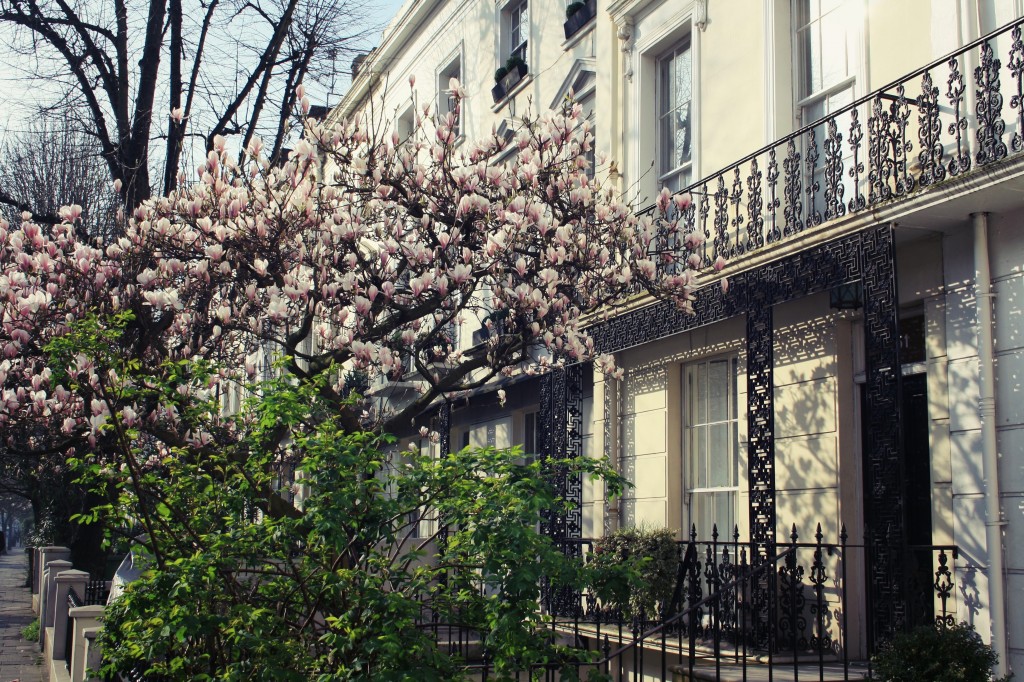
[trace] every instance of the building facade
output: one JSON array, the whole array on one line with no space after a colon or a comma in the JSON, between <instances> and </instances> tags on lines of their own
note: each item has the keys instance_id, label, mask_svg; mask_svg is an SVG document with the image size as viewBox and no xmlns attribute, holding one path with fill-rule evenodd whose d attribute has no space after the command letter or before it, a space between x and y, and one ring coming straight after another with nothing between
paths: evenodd
<instances>
[{"instance_id":1,"label":"building facade","mask_svg":"<svg viewBox=\"0 0 1024 682\"><path fill-rule=\"evenodd\" d=\"M488 390L442 407L448 446L523 444L528 452L603 452L634 485L622 499L610 501L589 482L564 481L565 494L579 502L579 513L550 524L560 538L598 537L617 528L646 523L723 545L748 543L764 557L786 545L842 547L816 594L835 621L809 618L801 635L863 659L882 638L913 621L938 617L971 623L1002 657L1002 672L1024 669L1024 615L1012 606L1024 591L1024 505L1024 322L1024 50L1021 0L592 0L567 19L564 3L523 0L408 0L354 76L353 87L332 117L372 110L406 134L424 97L446 112L449 78L458 77L467 93L458 132L469 140L509 127L518 116L556 107L569 95L582 103L611 162L602 168L641 212L662 188L692 193L687 223L706 236L704 262L727 258L728 292L710 280L698 295L693 317L644 298L591 330L600 351L613 353L626 375L615 382L586 366L510 381L504 406ZM461 347L473 346L472 329L462 330Z\"/></svg>"}]
</instances>

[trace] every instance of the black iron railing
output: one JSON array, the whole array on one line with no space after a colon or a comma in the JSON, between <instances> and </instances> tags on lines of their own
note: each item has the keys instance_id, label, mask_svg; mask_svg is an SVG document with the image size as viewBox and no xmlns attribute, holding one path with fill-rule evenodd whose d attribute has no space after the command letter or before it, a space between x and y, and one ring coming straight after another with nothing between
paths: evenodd
<instances>
[{"instance_id":1,"label":"black iron railing","mask_svg":"<svg viewBox=\"0 0 1024 682\"><path fill-rule=\"evenodd\" d=\"M861 679L868 670L867 659L873 648L864 631L852 632L868 620L865 584L869 568L865 543L851 543L844 527L833 541L827 541L819 524L811 541L802 542L794 526L786 542L765 546L741 539L737 529L726 539L713 528L710 540L700 541L694 528L688 541L678 543L678 569L675 583L653 613L631 613L590 593L543 592L545 613L550 617L551 637L592 652L588 662L573 660L522 663L521 679L559 679L560 671L573 667L583 680L590 670L599 670L619 680L671 679L674 672L684 672L691 680L699 667L704 679L745 678L756 668L767 667L784 679ZM956 547L939 545L893 549L905 553L904 566L918 566L906 577L912 605L903 627L929 623L949 624L955 621L952 565L958 555ZM443 622L434 615L425 617L423 625L434 633L445 651L465 662L468 670L485 681L493 671L486 649L486 634ZM586 561L593 556L594 540L568 540Z\"/></svg>"},{"instance_id":2,"label":"black iron railing","mask_svg":"<svg viewBox=\"0 0 1024 682\"><path fill-rule=\"evenodd\" d=\"M1024 152L1024 45L1020 21L1006 26L951 53L754 152L681 190L692 194L694 203L682 212L687 232L704 237L699 253L707 266L720 256L729 259L752 253L835 219L860 213ZM640 214L654 211L653 204Z\"/></svg>"}]
</instances>

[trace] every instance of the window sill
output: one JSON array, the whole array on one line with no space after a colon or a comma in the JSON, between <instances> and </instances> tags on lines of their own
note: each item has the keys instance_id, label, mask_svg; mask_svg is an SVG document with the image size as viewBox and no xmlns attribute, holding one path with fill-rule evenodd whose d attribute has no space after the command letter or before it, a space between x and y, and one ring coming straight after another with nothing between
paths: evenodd
<instances>
[{"instance_id":1,"label":"window sill","mask_svg":"<svg viewBox=\"0 0 1024 682\"><path fill-rule=\"evenodd\" d=\"M579 30L570 37L565 39L561 46L563 51L567 51L575 47L584 41L584 40L593 35L596 26L596 22L592 21L589 25Z\"/></svg>"},{"instance_id":2,"label":"window sill","mask_svg":"<svg viewBox=\"0 0 1024 682\"><path fill-rule=\"evenodd\" d=\"M492 107L492 112L496 113L502 110L504 106L529 84L532 80L532 73L528 73L523 77L499 99L495 101Z\"/></svg>"}]
</instances>

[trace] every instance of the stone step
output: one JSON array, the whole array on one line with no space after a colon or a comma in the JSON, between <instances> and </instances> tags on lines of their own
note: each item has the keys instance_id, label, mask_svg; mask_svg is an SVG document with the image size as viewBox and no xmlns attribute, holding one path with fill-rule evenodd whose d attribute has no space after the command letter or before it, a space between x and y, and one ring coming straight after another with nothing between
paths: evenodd
<instances>
[{"instance_id":1,"label":"stone step","mask_svg":"<svg viewBox=\"0 0 1024 682\"><path fill-rule=\"evenodd\" d=\"M742 665L731 663L721 664L717 671L714 661L700 660L695 662L692 678L687 664L670 667L673 682L832 682L841 682L862 680L866 679L868 671L867 665L863 663L851 663L846 671L842 663L827 662L820 669L817 663L800 663L795 673L792 663L769 665L748 662L745 671Z\"/></svg>"}]
</instances>

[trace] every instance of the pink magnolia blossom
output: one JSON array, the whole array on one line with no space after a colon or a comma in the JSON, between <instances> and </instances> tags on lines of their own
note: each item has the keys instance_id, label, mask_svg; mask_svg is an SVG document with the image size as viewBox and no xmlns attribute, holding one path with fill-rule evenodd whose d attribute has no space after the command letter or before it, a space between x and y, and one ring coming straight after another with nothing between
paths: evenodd
<instances>
[{"instance_id":1,"label":"pink magnolia blossom","mask_svg":"<svg viewBox=\"0 0 1024 682\"><path fill-rule=\"evenodd\" d=\"M621 375L610 357L597 357L587 328L615 301L637 294L638 288L692 311L695 277L711 247L678 216L691 205L689 196L658 195L653 215L638 218L602 177L589 178L579 164L580 152L593 146L592 132L575 105L524 123L510 139L497 135L455 146L454 132L462 90L453 78L456 113L442 120L425 113L420 126L435 131L396 142L370 118L305 124L306 135L281 164L270 163L259 140L252 140L242 161L218 138L194 177L168 196L156 197L126 212L116 239L100 246L75 232L82 208L71 206L61 212L64 223L43 228L27 215L19 226L0 221L0 417L8 442L27 450L37 446L39 427L54 428L53 442L106 452L111 412L164 446L206 448L215 436L183 425L176 405L123 403L118 387L137 380L131 373L110 374L109 358L81 356L60 369L74 379L52 387L44 347L90 316L108 322L114 313L131 311L124 346L112 354L155 372L163 360L207 359L218 369L208 387L186 386L188 397L217 394L221 384L242 385L275 359L288 358L306 374L359 366L374 381L390 381L416 366L415 391L384 409L338 404L367 425L402 428L440 396L460 394L495 376L542 372L566 362L593 360L609 376ZM489 331L485 353L463 353L449 332L461 322L486 318ZM295 90L300 109L306 94Z\"/></svg>"}]
</instances>

